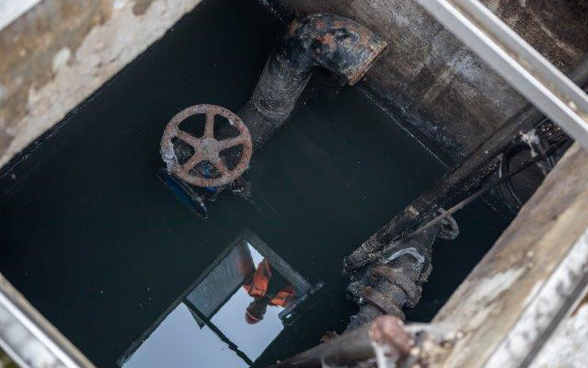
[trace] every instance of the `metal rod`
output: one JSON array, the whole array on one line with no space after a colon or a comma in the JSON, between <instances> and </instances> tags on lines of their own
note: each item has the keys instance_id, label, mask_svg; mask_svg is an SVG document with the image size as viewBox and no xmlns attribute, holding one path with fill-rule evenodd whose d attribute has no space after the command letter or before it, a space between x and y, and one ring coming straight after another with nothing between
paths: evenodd
<instances>
[{"instance_id":1,"label":"metal rod","mask_svg":"<svg viewBox=\"0 0 588 368\"><path fill-rule=\"evenodd\" d=\"M389 356L396 360L401 360L409 355L414 343L411 335L403 328L404 324L400 319L390 316L382 316L358 329L340 336L281 362L274 364L269 368L319 368L324 366L341 367L349 366L375 358L375 346L385 346Z\"/></svg>"},{"instance_id":2,"label":"metal rod","mask_svg":"<svg viewBox=\"0 0 588 368\"><path fill-rule=\"evenodd\" d=\"M478 185L480 179L492 171L491 166L498 161L497 158L511 143L520 130L525 130L541 119L543 115L531 105L527 105L508 120L496 131L476 148L461 162L448 171L435 185L409 204L404 210L397 215L353 253L345 259L345 270L357 268L353 265L366 261L369 254L375 252L396 240L406 230L417 224L420 220L426 217L438 206L443 206Z\"/></svg>"},{"instance_id":3,"label":"metal rod","mask_svg":"<svg viewBox=\"0 0 588 368\"><path fill-rule=\"evenodd\" d=\"M497 186L540 161L544 160L544 158L539 156L535 158L527 161L514 170L509 172L508 174L496 180L489 184L484 188L478 191L469 197L460 202L451 208L409 234L406 237L410 239L429 228L437 224L444 219L450 216L459 210L462 209ZM549 150L544 154L550 155L556 152L560 148L562 147L565 141L562 142Z\"/></svg>"},{"instance_id":4,"label":"metal rod","mask_svg":"<svg viewBox=\"0 0 588 368\"><path fill-rule=\"evenodd\" d=\"M402 240L408 240L414 238L428 229L440 223L444 219L455 213L481 197L500 184L525 170L534 164L545 159L539 156L529 160L528 160L506 175L493 181L482 189L461 201L446 211L427 222L414 231L403 237ZM564 145L566 141L562 141L544 153L549 156L554 153ZM371 260L375 258L380 257L386 253L389 249L394 248L396 242L389 246L388 246L376 254L369 258ZM354 265L354 268L359 268L370 262L364 261Z\"/></svg>"},{"instance_id":5,"label":"metal rod","mask_svg":"<svg viewBox=\"0 0 588 368\"><path fill-rule=\"evenodd\" d=\"M482 178L491 172L493 164L497 163L499 155L508 147L519 132L532 129L534 125L544 119L544 115L531 104L527 104L511 117L506 122L466 156L462 161L447 172L435 185L413 201L401 212L349 256L345 260L345 270L358 268L354 265L366 261L368 256L391 243L409 229L432 212L438 206L443 206L477 186ZM588 55L587 54L569 74L573 80L584 88L588 83Z\"/></svg>"},{"instance_id":6,"label":"metal rod","mask_svg":"<svg viewBox=\"0 0 588 368\"><path fill-rule=\"evenodd\" d=\"M208 318L195 306L192 303L184 301L185 305L189 308L191 312L195 314L211 331L216 334L219 339L227 345L230 350L234 351L236 355L240 358L249 366L253 365L254 362L248 357L246 353L239 349L239 347L228 337Z\"/></svg>"}]
</instances>

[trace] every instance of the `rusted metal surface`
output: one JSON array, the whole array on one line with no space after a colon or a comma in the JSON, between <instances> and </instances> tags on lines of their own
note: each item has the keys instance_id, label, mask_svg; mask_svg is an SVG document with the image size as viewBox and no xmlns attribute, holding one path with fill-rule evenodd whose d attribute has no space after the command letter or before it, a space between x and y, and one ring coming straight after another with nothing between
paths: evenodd
<instances>
[{"instance_id":1,"label":"rusted metal surface","mask_svg":"<svg viewBox=\"0 0 588 368\"><path fill-rule=\"evenodd\" d=\"M305 352L296 355L284 361L275 364L270 368L295 368L346 367L360 367L373 366L376 361L384 359L394 365L405 360L411 353L415 343L413 335L405 329L404 323L400 319L390 316L382 316L358 329L349 333L335 337L320 345Z\"/></svg>"},{"instance_id":2,"label":"rusted metal surface","mask_svg":"<svg viewBox=\"0 0 588 368\"><path fill-rule=\"evenodd\" d=\"M351 282L347 290L351 298L357 303L360 308L359 312L351 318L346 331L351 331L373 320L377 317L386 314L395 316L403 320L404 318L403 308L413 308L419 301L422 291L422 286L427 280L432 268L433 244L439 233L439 227L435 226L424 231L419 235L413 238L398 242L385 253L380 255L369 264L360 269L356 269L350 274Z\"/></svg>"},{"instance_id":3,"label":"rusted metal surface","mask_svg":"<svg viewBox=\"0 0 588 368\"><path fill-rule=\"evenodd\" d=\"M269 58L251 98L237 113L243 120L250 130L254 149L261 147L287 119L293 110L299 97L305 88L313 72L318 68L326 69L341 78L343 82L352 85L361 79L376 59L387 46L387 42L364 26L344 17L333 14L312 14L294 21L290 26L285 36Z\"/></svg>"},{"instance_id":4,"label":"rusted metal surface","mask_svg":"<svg viewBox=\"0 0 588 368\"><path fill-rule=\"evenodd\" d=\"M544 120L544 115L530 104L523 108L477 147L469 153L465 159L453 167L438 181L428 190L409 204L403 211L394 216L392 220L366 241L345 260L346 268L353 268L355 264L369 261L369 257L375 252L390 244L403 233L414 228L427 216L441 207L451 205L455 199L477 188L483 180L497 169L503 154L521 135L525 131L531 130L540 122ZM581 62L569 75L572 80L585 88L588 84L588 57L584 57Z\"/></svg>"},{"instance_id":5,"label":"rusted metal surface","mask_svg":"<svg viewBox=\"0 0 588 368\"><path fill-rule=\"evenodd\" d=\"M231 183L241 175L248 167L252 153L252 140L248 129L240 118L229 110L215 105L202 104L187 108L174 116L165 128L161 143L161 154L168 170L189 184L200 187L218 187ZM180 129L179 125L188 118L203 113L206 117L203 137L196 137ZM219 140L215 139L215 119L217 115L226 118L230 125L238 130L238 136ZM180 163L174 145L174 138L179 139L192 147L195 152L184 162ZM242 150L233 168L229 168L221 156L221 152L241 145ZM216 176L209 173L202 173L196 167L203 162L210 164L216 169Z\"/></svg>"},{"instance_id":6,"label":"rusted metal surface","mask_svg":"<svg viewBox=\"0 0 588 368\"><path fill-rule=\"evenodd\" d=\"M72 109L90 95L159 38L185 14L196 6L202 0L41 0L15 19L10 18L8 23L0 32L0 114L0 166L5 164L27 145L59 121Z\"/></svg>"},{"instance_id":7,"label":"rusted metal surface","mask_svg":"<svg viewBox=\"0 0 588 368\"><path fill-rule=\"evenodd\" d=\"M349 19L333 14L313 14L292 22L286 34L267 61L261 76L250 99L237 113L240 118L229 112L235 124L240 129L242 139L247 133L251 142L233 137L225 143L211 139L197 139L189 137L177 129L181 121L198 112L184 111L174 117L167 127L162 140L162 155L169 171L174 173L183 180L195 186L218 187L231 183L243 173L247 167L253 150L259 149L277 130L288 119L314 71L318 68L324 68L338 76L346 83L351 85L357 82L367 71L387 46L385 41L365 27ZM187 161L180 164L172 143L172 138L179 138L192 146L195 152ZM210 178L196 175L194 168L202 161L208 161L222 174L218 177ZM225 162L217 158L219 151L230 147L229 143L233 145L241 144L245 147L240 158L233 153L229 154ZM223 126L217 132L218 137L229 137L228 126ZM226 168L229 163L237 166L229 172Z\"/></svg>"},{"instance_id":8,"label":"rusted metal surface","mask_svg":"<svg viewBox=\"0 0 588 368\"><path fill-rule=\"evenodd\" d=\"M386 42L378 35L370 31L364 26L351 20L334 14L324 13L310 15L294 22L290 25L286 43L291 42L293 52L297 52L296 47L301 48L316 64L344 77L347 84L353 85L359 81L369 69L374 61L387 46Z\"/></svg>"},{"instance_id":9,"label":"rusted metal surface","mask_svg":"<svg viewBox=\"0 0 588 368\"><path fill-rule=\"evenodd\" d=\"M391 317L379 317L371 325L369 332L370 339L376 344L389 347L392 350L399 356L407 356L414 345L414 341L411 335L403 328L404 324L400 319Z\"/></svg>"},{"instance_id":10,"label":"rusted metal surface","mask_svg":"<svg viewBox=\"0 0 588 368\"><path fill-rule=\"evenodd\" d=\"M289 117L315 69L324 68L337 75L350 85L356 83L367 71L376 59L387 46L385 41L365 27L349 19L332 14L313 14L293 22L280 43L268 59L261 76L250 99L237 113L238 117L227 110L209 105L202 105L187 109L175 116L166 128L161 145L162 156L168 170L189 184L201 187L221 187L234 181L246 170L253 151L259 149ZM200 138L191 137L186 133L179 130L179 124L189 116L208 111L205 136ZM219 141L214 139L212 122L214 113L225 115L233 126L239 128L240 136ZM195 152L184 162L180 162L172 140L177 137L191 146ZM212 178L199 174L196 168L203 160L213 165L220 175ZM220 151L237 145L243 145L243 151L240 156L233 153L228 154L225 163L219 156ZM229 126L219 127L216 133L218 137L230 137ZM227 164L233 165L234 169L228 171Z\"/></svg>"},{"instance_id":11,"label":"rusted metal surface","mask_svg":"<svg viewBox=\"0 0 588 368\"><path fill-rule=\"evenodd\" d=\"M427 280L432 270L433 245L437 238L448 240L453 240L460 234L456 221L451 217L451 213L441 210L436 217L432 218L422 228L389 245L378 253L370 254L366 261L345 269L351 277L351 282L347 290L351 298L359 305L360 309L356 315L352 316L347 327L347 331L355 329L381 315L386 314L395 316L404 320L403 308L414 308L420 299L422 291L422 286Z\"/></svg>"},{"instance_id":12,"label":"rusted metal surface","mask_svg":"<svg viewBox=\"0 0 588 368\"><path fill-rule=\"evenodd\" d=\"M383 36L390 47L366 76L363 87L396 117L399 122L425 143L427 147L449 163L455 163L479 144L525 104L524 100L500 77L431 17L414 0L323 0L269 0L269 2L296 13L333 12L357 21ZM583 0L524 1L502 0L482 0L484 4L559 68L564 71L572 68L583 54L588 51L588 39L585 35L588 30L588 8Z\"/></svg>"}]
</instances>

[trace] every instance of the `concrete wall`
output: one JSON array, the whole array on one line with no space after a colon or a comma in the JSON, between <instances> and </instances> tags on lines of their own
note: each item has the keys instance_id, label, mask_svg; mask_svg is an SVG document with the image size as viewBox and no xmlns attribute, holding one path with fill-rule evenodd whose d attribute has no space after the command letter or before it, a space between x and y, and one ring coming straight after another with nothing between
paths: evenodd
<instances>
[{"instance_id":1,"label":"concrete wall","mask_svg":"<svg viewBox=\"0 0 588 368\"><path fill-rule=\"evenodd\" d=\"M12 157L59 120L144 50L201 0L24 0L0 6L0 136L0 166L6 164ZM350 17L382 34L390 44L389 49L368 74L364 85L383 105L400 118L400 122L446 161L454 161L478 143L522 105L523 99L466 48L411 0L262 0L284 8L302 13L330 11ZM564 70L572 66L588 48L588 3L582 0L482 0L485 4L560 68Z\"/></svg>"},{"instance_id":2,"label":"concrete wall","mask_svg":"<svg viewBox=\"0 0 588 368\"><path fill-rule=\"evenodd\" d=\"M158 39L186 13L194 8L202 0L23 0L18 4L0 4L0 80L0 166L4 165L17 153L61 119L71 110Z\"/></svg>"},{"instance_id":3,"label":"concrete wall","mask_svg":"<svg viewBox=\"0 0 588 368\"><path fill-rule=\"evenodd\" d=\"M452 162L474 147L485 137L498 127L524 103L523 98L511 89L505 82L431 17L413 0L267 0L274 6L299 13L322 12L333 12L352 18L384 36L391 46L366 76L367 89L392 112L401 118L400 122L446 161ZM563 71L571 68L588 49L588 3L582 0L483 0L481 1Z\"/></svg>"}]
</instances>

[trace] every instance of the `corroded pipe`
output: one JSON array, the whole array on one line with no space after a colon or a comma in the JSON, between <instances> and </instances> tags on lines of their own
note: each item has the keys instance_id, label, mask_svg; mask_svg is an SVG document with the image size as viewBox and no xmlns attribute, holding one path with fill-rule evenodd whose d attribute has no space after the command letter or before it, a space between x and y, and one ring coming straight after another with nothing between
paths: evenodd
<instances>
[{"instance_id":1,"label":"corroded pipe","mask_svg":"<svg viewBox=\"0 0 588 368\"><path fill-rule=\"evenodd\" d=\"M284 38L268 59L259 81L250 99L237 113L248 127L253 141L254 150L259 149L273 134L289 116L295 106L296 102L306 86L314 70L324 68L340 77L346 84L353 85L363 77L377 57L388 46L383 39L365 27L347 18L332 14L321 13L310 15L295 21L291 24Z\"/></svg>"},{"instance_id":2,"label":"corroded pipe","mask_svg":"<svg viewBox=\"0 0 588 368\"><path fill-rule=\"evenodd\" d=\"M254 151L261 147L289 117L314 71L319 68L325 69L340 77L346 84L353 85L363 77L375 60L387 46L385 41L365 27L349 19L337 15L323 13L310 15L295 21L290 25L286 34L282 41L274 50L268 59L260 78L250 99L237 113L249 130ZM194 196L200 205L199 211L206 215L203 199L214 198L225 187L207 188L193 187ZM172 146L178 162L185 163L195 154L193 148L181 140L176 140ZM240 151L225 151L224 164L232 170L239 163L241 155ZM222 140L234 135L234 128L226 124L214 132L215 138ZM205 167L200 176L207 177L209 169Z\"/></svg>"},{"instance_id":3,"label":"corroded pipe","mask_svg":"<svg viewBox=\"0 0 588 368\"><path fill-rule=\"evenodd\" d=\"M269 368L301 368L342 367L354 366L360 363L377 359L377 349L389 359L394 362L399 362L405 359L410 354L414 344L411 334L404 329L402 321L395 317L389 316L382 316L358 329L317 346L307 351L294 356L282 362L277 363Z\"/></svg>"},{"instance_id":4,"label":"corroded pipe","mask_svg":"<svg viewBox=\"0 0 588 368\"><path fill-rule=\"evenodd\" d=\"M289 117L314 71L318 68L323 68L340 77L346 84L353 85L363 77L375 60L388 45L383 39L365 27L347 18L332 14L321 13L307 16L291 23L284 38L268 58L260 78L250 99L237 113L249 130L253 145L253 150L259 149ZM193 150L187 145L178 140L174 145L174 150L179 162L186 162L193 154ZM225 125L215 132L215 136L222 140L234 135L234 130L230 125ZM239 160L240 152L231 152L224 158L229 167L233 167Z\"/></svg>"},{"instance_id":5,"label":"corroded pipe","mask_svg":"<svg viewBox=\"0 0 588 368\"><path fill-rule=\"evenodd\" d=\"M361 307L358 313L351 318L346 331L351 331L373 320L377 317L385 314L392 315L404 320L404 314L402 310L407 307L412 308L418 303L422 292L422 285L426 282L431 271L432 251L432 246L439 233L438 227L433 227L417 237L398 244L398 248L389 255L388 260L384 259L382 263L375 262L357 275L352 276L353 282L348 286L348 291L353 300ZM399 254L397 258L392 257Z\"/></svg>"}]
</instances>

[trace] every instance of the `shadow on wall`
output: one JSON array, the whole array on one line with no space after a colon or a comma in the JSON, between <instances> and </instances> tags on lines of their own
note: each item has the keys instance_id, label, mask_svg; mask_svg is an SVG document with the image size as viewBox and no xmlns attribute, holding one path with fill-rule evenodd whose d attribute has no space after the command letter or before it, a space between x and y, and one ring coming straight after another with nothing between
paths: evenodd
<instances>
[{"instance_id":1,"label":"shadow on wall","mask_svg":"<svg viewBox=\"0 0 588 368\"><path fill-rule=\"evenodd\" d=\"M286 326L294 323L304 300L321 287L320 283L313 287L307 280L288 264L255 234L245 229L232 244L220 254L210 267L172 305L118 360L117 365L123 368L154 366L189 366L196 361L203 368L220 366L245 368L251 366Z\"/></svg>"}]
</instances>

